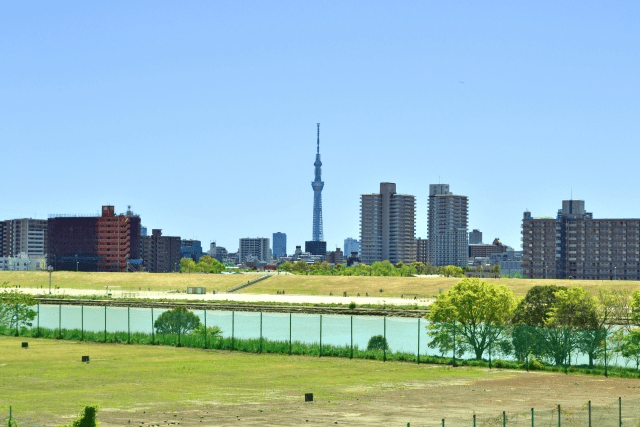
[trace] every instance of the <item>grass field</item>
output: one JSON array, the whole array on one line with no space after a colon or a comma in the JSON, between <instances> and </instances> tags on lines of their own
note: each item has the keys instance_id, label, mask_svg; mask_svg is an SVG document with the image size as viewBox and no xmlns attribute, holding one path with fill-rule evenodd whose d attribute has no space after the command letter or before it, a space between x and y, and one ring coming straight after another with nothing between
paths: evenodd
<instances>
[{"instance_id":1,"label":"grass field","mask_svg":"<svg viewBox=\"0 0 640 427\"><path fill-rule=\"evenodd\" d=\"M105 286L115 287L119 290L136 291L140 290L163 291L176 290L185 291L188 286L206 287L208 292L217 289L222 292L229 288L246 282L257 277L253 275L233 274L197 274L161 273L130 273L108 272L78 272L61 271L52 273L52 287L80 289L105 289ZM19 285L23 287L38 287L49 288L49 273L36 271L28 272L0 271L0 284L7 282L12 286Z\"/></svg>"},{"instance_id":2,"label":"grass field","mask_svg":"<svg viewBox=\"0 0 640 427\"><path fill-rule=\"evenodd\" d=\"M355 296L359 292L362 297L368 292L370 296L383 296L398 297L402 295L434 296L453 287L460 279L456 278L434 277L360 277L338 276L311 276L277 275L269 279L248 287L238 292L244 293L265 294L274 294L279 290L284 290L285 294L304 295L319 295L326 296L331 292L335 295L341 295L346 291L351 296ZM553 284L570 287L575 286L582 286L589 291L595 294L601 289L628 289L632 291L640 289L640 282L632 281L604 281L539 279L481 279L510 286L516 296L524 296L532 286Z\"/></svg>"},{"instance_id":3,"label":"grass field","mask_svg":"<svg viewBox=\"0 0 640 427\"><path fill-rule=\"evenodd\" d=\"M376 393L404 386L410 382L437 382L446 379L481 379L490 376L487 370L465 368L433 367L424 365L332 358L319 358L263 354L259 355L169 347L83 343L29 338L29 350L23 350L20 345L24 338L0 337L0 408L4 411L11 404L19 419L42 419L59 421L77 412L82 404L99 404L103 411L137 411L141 410L164 411L222 404L262 403L276 400L297 401L310 389L324 400L349 399L356 394ZM82 355L90 355L90 364L81 363Z\"/></svg>"},{"instance_id":4,"label":"grass field","mask_svg":"<svg viewBox=\"0 0 640 427\"><path fill-rule=\"evenodd\" d=\"M327 296L330 292L337 296L346 291L351 296L361 295L398 297L402 295L415 295L432 297L453 287L461 279L438 277L366 277L273 275L273 277L239 291L241 293L264 294L276 294L280 289L291 295L312 295ZM119 290L143 290L160 291L177 290L184 291L189 286L205 286L210 293L214 288L222 292L227 289L258 277L254 274L236 274L232 275L210 274L139 273L65 272L52 273L52 286L77 289L104 289L107 285L111 287L119 286ZM599 289L627 289L632 291L640 289L640 282L632 281L557 280L553 279L501 279L484 279L485 280L510 286L516 296L524 296L532 286L552 284L570 287L580 285L595 295ZM49 284L49 274L45 272L22 272L0 271L0 284L7 281L11 286L19 285L23 287L40 287L47 288Z\"/></svg>"}]
</instances>

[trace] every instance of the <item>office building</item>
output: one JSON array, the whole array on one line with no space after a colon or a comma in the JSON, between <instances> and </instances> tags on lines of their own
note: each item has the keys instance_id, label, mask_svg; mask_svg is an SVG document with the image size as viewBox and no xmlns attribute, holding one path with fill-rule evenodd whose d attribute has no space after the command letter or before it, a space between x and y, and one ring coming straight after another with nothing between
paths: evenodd
<instances>
[{"instance_id":1,"label":"office building","mask_svg":"<svg viewBox=\"0 0 640 427\"><path fill-rule=\"evenodd\" d=\"M142 236L143 260L143 265L145 270L151 272L165 272L178 271L181 253L180 251L182 242L181 237L169 236L162 236L162 230L153 228L151 236Z\"/></svg>"},{"instance_id":2,"label":"office building","mask_svg":"<svg viewBox=\"0 0 640 427\"><path fill-rule=\"evenodd\" d=\"M585 211L585 202L581 200L564 200L556 218L542 217L533 217L530 212L525 212L523 219L523 249L522 262L523 276L529 278L541 278L611 280L640 280L640 218L606 219L594 219L593 214Z\"/></svg>"},{"instance_id":3,"label":"office building","mask_svg":"<svg viewBox=\"0 0 640 427\"><path fill-rule=\"evenodd\" d=\"M190 258L197 263L202 256L203 252L202 248L201 241L197 240L187 239L182 239L181 242L181 249L180 247L181 258Z\"/></svg>"},{"instance_id":4,"label":"office building","mask_svg":"<svg viewBox=\"0 0 640 427\"><path fill-rule=\"evenodd\" d=\"M455 265L461 267L467 266L468 256L468 201L467 196L455 195L450 192L448 184L431 184L429 191L428 234L428 256L430 264L437 266Z\"/></svg>"},{"instance_id":5,"label":"office building","mask_svg":"<svg viewBox=\"0 0 640 427\"><path fill-rule=\"evenodd\" d=\"M340 264L344 262L344 254L340 248L336 248L336 249L337 250L328 252L327 256L326 261L334 265Z\"/></svg>"},{"instance_id":6,"label":"office building","mask_svg":"<svg viewBox=\"0 0 640 427\"><path fill-rule=\"evenodd\" d=\"M348 238L344 240L344 254L351 254L352 252L356 252L360 255L360 241L357 240L352 238Z\"/></svg>"},{"instance_id":7,"label":"office building","mask_svg":"<svg viewBox=\"0 0 640 427\"><path fill-rule=\"evenodd\" d=\"M286 256L287 252L286 247L286 234L281 232L273 233L273 250L272 252L274 256L279 257Z\"/></svg>"},{"instance_id":8,"label":"office building","mask_svg":"<svg viewBox=\"0 0 640 427\"><path fill-rule=\"evenodd\" d=\"M305 241L305 252L306 252L312 255L317 255L323 257L327 255L326 245L326 241Z\"/></svg>"},{"instance_id":9,"label":"office building","mask_svg":"<svg viewBox=\"0 0 640 427\"><path fill-rule=\"evenodd\" d=\"M238 255L240 263L257 261L265 263L271 260L270 238L241 238L239 241L239 246Z\"/></svg>"},{"instance_id":10,"label":"office building","mask_svg":"<svg viewBox=\"0 0 640 427\"><path fill-rule=\"evenodd\" d=\"M361 259L364 264L371 264L377 261L388 260L394 264L400 261L407 263L414 262L416 258L415 227L415 197L411 195L396 194L396 183L380 183L380 194L369 194L361 195L361 213L360 225Z\"/></svg>"},{"instance_id":11,"label":"office building","mask_svg":"<svg viewBox=\"0 0 640 427\"><path fill-rule=\"evenodd\" d=\"M469 242L468 240L469 245L476 244L481 244L483 243L482 238L482 233L479 229L474 229L473 231L469 233Z\"/></svg>"}]
</instances>

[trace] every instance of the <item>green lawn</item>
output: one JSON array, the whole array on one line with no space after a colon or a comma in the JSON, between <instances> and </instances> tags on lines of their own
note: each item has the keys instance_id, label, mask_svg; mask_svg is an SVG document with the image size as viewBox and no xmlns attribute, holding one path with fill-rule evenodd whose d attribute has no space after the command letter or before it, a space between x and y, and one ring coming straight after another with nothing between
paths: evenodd
<instances>
[{"instance_id":1,"label":"green lawn","mask_svg":"<svg viewBox=\"0 0 640 427\"><path fill-rule=\"evenodd\" d=\"M276 294L278 290L284 290L285 294L306 295L319 295L326 296L331 292L335 295L341 295L346 291L349 296L356 296L358 292L362 297L368 292L370 296L382 296L397 297L404 295L434 296L451 288L461 279L440 277L360 277L338 276L314 276L276 275L270 279L259 282L240 291L244 293L267 294ZM524 296L531 287L538 285L582 286L590 292L597 294L598 289L628 289L632 291L640 289L640 282L634 281L611 281L577 280L535 279L481 279L510 286L516 296Z\"/></svg>"},{"instance_id":2,"label":"green lawn","mask_svg":"<svg viewBox=\"0 0 640 427\"><path fill-rule=\"evenodd\" d=\"M452 369L446 366L417 365L408 363L264 354L251 354L169 347L86 343L28 338L29 349L23 350L20 343L26 338L12 337L0 337L0 409L5 410L10 404L22 419L58 419L76 414L83 404L99 404L103 410L125 410L146 408L156 410L177 410L215 403L228 404L285 400L299 401L312 383L314 393L328 400L348 399L364 393L377 393L419 383L465 378L470 379L497 378L485 369L460 368ZM80 363L82 355L90 355L91 364Z\"/></svg>"},{"instance_id":3,"label":"green lawn","mask_svg":"<svg viewBox=\"0 0 640 427\"><path fill-rule=\"evenodd\" d=\"M221 293L227 289L256 278L256 275L232 274L203 274L195 273L191 274L169 273L132 273L110 272L81 272L60 271L52 273L52 286L57 286L61 288L86 289L105 289L105 286L114 287L118 286L117 290L144 291L159 291L178 290L183 291L190 286L206 287L208 292L218 289ZM49 288L49 273L37 271L26 272L0 271L0 284L7 282L13 286L19 285L23 287L38 287Z\"/></svg>"}]
</instances>

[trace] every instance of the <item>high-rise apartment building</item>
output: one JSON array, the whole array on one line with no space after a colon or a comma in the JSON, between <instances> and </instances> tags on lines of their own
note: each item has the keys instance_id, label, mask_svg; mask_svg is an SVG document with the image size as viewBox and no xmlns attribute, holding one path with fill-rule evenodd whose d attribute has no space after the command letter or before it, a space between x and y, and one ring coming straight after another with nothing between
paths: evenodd
<instances>
[{"instance_id":1,"label":"high-rise apartment building","mask_svg":"<svg viewBox=\"0 0 640 427\"><path fill-rule=\"evenodd\" d=\"M180 259L181 238L174 236L162 236L161 229L153 229L151 236L142 236L143 258L143 265L146 270L150 272L163 272L178 271L179 267Z\"/></svg>"},{"instance_id":2,"label":"high-rise apartment building","mask_svg":"<svg viewBox=\"0 0 640 427\"><path fill-rule=\"evenodd\" d=\"M348 256L352 253L358 253L359 256L360 254L360 241L357 240L352 238L348 238L344 240L344 255L345 253L347 257Z\"/></svg>"},{"instance_id":3,"label":"high-rise apartment building","mask_svg":"<svg viewBox=\"0 0 640 427\"><path fill-rule=\"evenodd\" d=\"M429 262L428 255L428 239L417 238L416 243L416 261L420 262L425 263L425 264Z\"/></svg>"},{"instance_id":4,"label":"high-rise apartment building","mask_svg":"<svg viewBox=\"0 0 640 427\"><path fill-rule=\"evenodd\" d=\"M271 260L270 238L241 238L239 241L239 251L238 249L239 262L249 262L251 261L268 262Z\"/></svg>"},{"instance_id":5,"label":"high-rise apartment building","mask_svg":"<svg viewBox=\"0 0 640 427\"><path fill-rule=\"evenodd\" d=\"M273 250L272 252L274 256L279 257L286 256L287 252L286 247L286 234L281 232L273 233Z\"/></svg>"},{"instance_id":6,"label":"high-rise apartment building","mask_svg":"<svg viewBox=\"0 0 640 427\"><path fill-rule=\"evenodd\" d=\"M0 222L0 256L9 257L17 257L21 252L29 256L46 255L47 241L47 220L25 218L19 219L8 220Z\"/></svg>"},{"instance_id":7,"label":"high-rise apartment building","mask_svg":"<svg viewBox=\"0 0 640 427\"><path fill-rule=\"evenodd\" d=\"M91 215L50 215L47 224L48 246L47 253L47 262L56 270L101 271L120 271L127 270L133 264L137 266L142 264L142 253L140 237L140 216L133 213L129 208L125 214L116 215L113 206L103 206L101 216Z\"/></svg>"},{"instance_id":8,"label":"high-rise apartment building","mask_svg":"<svg viewBox=\"0 0 640 427\"><path fill-rule=\"evenodd\" d=\"M371 194L361 195L361 216L360 225L361 259L363 263L370 264L376 261L387 260L395 264L400 261L407 263L415 261L416 254L415 237L415 197L411 195L396 194L396 183L380 183L380 194Z\"/></svg>"},{"instance_id":9,"label":"high-rise apartment building","mask_svg":"<svg viewBox=\"0 0 640 427\"><path fill-rule=\"evenodd\" d=\"M522 228L523 238L522 273L525 278L540 278L614 280L640 280L640 219L593 219L593 214L585 211L585 204L583 200L564 200L556 218L544 217L534 218L529 211L524 213Z\"/></svg>"},{"instance_id":10,"label":"high-rise apartment building","mask_svg":"<svg viewBox=\"0 0 640 427\"><path fill-rule=\"evenodd\" d=\"M433 266L454 265L462 267L467 265L468 257L468 196L455 195L450 192L448 184L431 184L429 191L428 234L428 255L429 261Z\"/></svg>"}]
</instances>

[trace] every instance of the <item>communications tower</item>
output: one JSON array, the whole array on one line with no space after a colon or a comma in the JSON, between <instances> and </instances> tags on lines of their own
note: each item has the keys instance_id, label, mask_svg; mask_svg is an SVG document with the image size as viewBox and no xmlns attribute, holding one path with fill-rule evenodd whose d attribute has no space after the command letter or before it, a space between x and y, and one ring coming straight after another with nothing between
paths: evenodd
<instances>
[{"instance_id":1,"label":"communications tower","mask_svg":"<svg viewBox=\"0 0 640 427\"><path fill-rule=\"evenodd\" d=\"M322 208L322 200L321 193L325 184L321 179L321 168L322 164L319 151L319 131L320 123L317 123L317 150L316 159L314 163L315 171L315 180L311 183L314 193L313 218L313 226L312 241L324 241L323 231Z\"/></svg>"}]
</instances>

